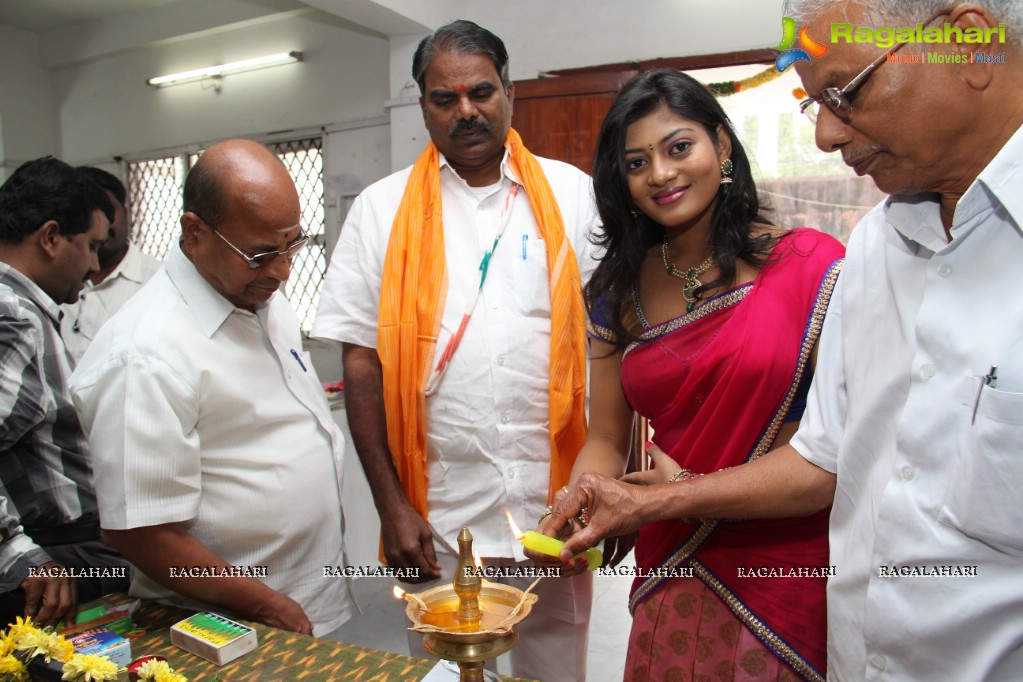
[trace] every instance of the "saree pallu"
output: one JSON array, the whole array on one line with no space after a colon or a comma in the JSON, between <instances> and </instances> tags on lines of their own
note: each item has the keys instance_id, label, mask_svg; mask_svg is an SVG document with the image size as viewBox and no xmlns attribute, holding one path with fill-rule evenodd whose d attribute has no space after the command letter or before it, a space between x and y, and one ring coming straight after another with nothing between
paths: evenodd
<instances>
[{"instance_id":1,"label":"saree pallu","mask_svg":"<svg viewBox=\"0 0 1023 682\"><path fill-rule=\"evenodd\" d=\"M682 466L699 475L742 464L767 452L785 419L804 374L811 371L811 356L841 264L844 249L837 241L812 229L797 229L783 236L753 282L719 295L684 316L644 330L640 341L626 347L622 367L623 387L632 407L650 420L656 444ZM826 626L825 593L828 558L828 509L804 518L756 520L682 520L653 523L641 529L634 556L642 575L689 572L696 578L637 578L629 605L633 611L667 580L699 580L727 605L742 624L802 678L823 681L826 668Z\"/></svg>"}]
</instances>

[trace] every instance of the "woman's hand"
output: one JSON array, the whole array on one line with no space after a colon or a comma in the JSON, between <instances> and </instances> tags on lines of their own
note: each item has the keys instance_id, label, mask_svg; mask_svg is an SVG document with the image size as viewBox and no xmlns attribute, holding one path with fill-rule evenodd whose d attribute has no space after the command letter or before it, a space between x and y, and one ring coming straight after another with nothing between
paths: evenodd
<instances>
[{"instance_id":1,"label":"woman's hand","mask_svg":"<svg viewBox=\"0 0 1023 682\"><path fill-rule=\"evenodd\" d=\"M626 474L618 480L635 485L651 485L671 482L671 478L681 469L676 461L651 442L646 445L646 450L652 461L653 467L645 471L634 472Z\"/></svg>"}]
</instances>

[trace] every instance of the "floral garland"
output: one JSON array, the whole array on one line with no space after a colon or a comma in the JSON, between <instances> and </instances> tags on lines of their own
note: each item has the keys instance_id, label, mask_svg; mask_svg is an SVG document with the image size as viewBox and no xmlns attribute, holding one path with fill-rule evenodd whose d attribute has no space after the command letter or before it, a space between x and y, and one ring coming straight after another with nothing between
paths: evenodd
<instances>
[{"instance_id":1,"label":"floral garland","mask_svg":"<svg viewBox=\"0 0 1023 682\"><path fill-rule=\"evenodd\" d=\"M0 634L0 682L31 682L28 667L29 662L39 657L48 662L54 660L63 663L61 679L70 682L106 682L116 679L119 671L116 665L105 657L75 653L72 643L49 628L36 628L29 618L23 620L20 615L5 633ZM152 660L145 663L138 672L140 682L188 682L186 677L173 671L165 661Z\"/></svg>"},{"instance_id":2,"label":"floral garland","mask_svg":"<svg viewBox=\"0 0 1023 682\"><path fill-rule=\"evenodd\" d=\"M715 96L720 97L732 95L742 91L753 89L773 80L781 75L781 74L774 65L757 74L748 78L737 81L720 82L707 84L707 86Z\"/></svg>"}]
</instances>

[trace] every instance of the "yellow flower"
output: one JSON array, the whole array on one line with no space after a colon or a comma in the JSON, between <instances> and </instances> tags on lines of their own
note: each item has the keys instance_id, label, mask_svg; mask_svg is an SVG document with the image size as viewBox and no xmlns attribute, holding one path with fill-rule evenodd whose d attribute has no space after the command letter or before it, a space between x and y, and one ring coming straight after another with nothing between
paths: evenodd
<instances>
[{"instance_id":1,"label":"yellow flower","mask_svg":"<svg viewBox=\"0 0 1023 682\"><path fill-rule=\"evenodd\" d=\"M0 675L6 674L9 675L16 675L20 673L24 670L24 666L20 660L14 656L9 654L0 657Z\"/></svg>"},{"instance_id":2,"label":"yellow flower","mask_svg":"<svg viewBox=\"0 0 1023 682\"><path fill-rule=\"evenodd\" d=\"M75 654L74 645L61 635L56 635L50 643L49 653L55 659L61 662L66 662Z\"/></svg>"},{"instance_id":3,"label":"yellow flower","mask_svg":"<svg viewBox=\"0 0 1023 682\"><path fill-rule=\"evenodd\" d=\"M103 682L116 679L118 672L118 666L105 657L80 654L76 654L64 664L62 680L71 680L75 682Z\"/></svg>"},{"instance_id":4,"label":"yellow flower","mask_svg":"<svg viewBox=\"0 0 1023 682\"><path fill-rule=\"evenodd\" d=\"M50 652L51 640L50 633L31 627L27 627L14 634L18 642L17 649L25 653L26 658L33 658L37 656L45 656L47 661L51 658Z\"/></svg>"},{"instance_id":5,"label":"yellow flower","mask_svg":"<svg viewBox=\"0 0 1023 682\"><path fill-rule=\"evenodd\" d=\"M151 659L143 664L137 671L140 680L156 680L161 675L165 675L171 673L171 669L169 665L166 661L155 659Z\"/></svg>"},{"instance_id":6,"label":"yellow flower","mask_svg":"<svg viewBox=\"0 0 1023 682\"><path fill-rule=\"evenodd\" d=\"M4 657L13 653L17 648L16 641L10 632L5 632L0 635L0 657Z\"/></svg>"},{"instance_id":7,"label":"yellow flower","mask_svg":"<svg viewBox=\"0 0 1023 682\"><path fill-rule=\"evenodd\" d=\"M162 673L156 677L154 682L188 682L187 678L183 675L173 672L169 672L165 673Z\"/></svg>"},{"instance_id":8,"label":"yellow flower","mask_svg":"<svg viewBox=\"0 0 1023 682\"><path fill-rule=\"evenodd\" d=\"M11 624L9 628L9 635L13 640L18 641L28 632L34 631L38 630L31 624L31 618L24 619L20 616L17 616L15 623Z\"/></svg>"}]
</instances>

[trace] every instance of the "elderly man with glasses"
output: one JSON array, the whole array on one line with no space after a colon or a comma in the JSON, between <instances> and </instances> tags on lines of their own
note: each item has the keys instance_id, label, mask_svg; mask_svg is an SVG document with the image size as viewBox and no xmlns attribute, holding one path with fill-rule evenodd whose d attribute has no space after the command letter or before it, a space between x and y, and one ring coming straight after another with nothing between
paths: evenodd
<instances>
[{"instance_id":1,"label":"elderly man with glasses","mask_svg":"<svg viewBox=\"0 0 1023 682\"><path fill-rule=\"evenodd\" d=\"M795 66L810 97L804 104L822 151L837 152L858 175L868 175L889 197L861 220L850 238L844 269L828 309L806 414L791 443L749 464L679 483L638 487L589 475L581 479L556 511L553 532L586 506L591 524L568 541L564 556L650 521L680 517L742 518L807 515L833 502L830 535L832 574L828 582L829 680L1022 680L1023 674L1023 302L1018 279L1023 256L1023 5L1017 0L978 0L967 5L945 0L891 0L868 3L845 0L790 0L782 10L820 41L836 23L869 28L942 27L941 34L981 40L905 44L900 54L919 54L921 60L888 60L876 44L842 41L831 43L827 55ZM1004 23L1006 43L991 38Z\"/></svg>"},{"instance_id":2,"label":"elderly man with glasses","mask_svg":"<svg viewBox=\"0 0 1023 682\"><path fill-rule=\"evenodd\" d=\"M211 609L318 637L340 627L355 608L345 579L324 579L323 567L343 564L343 523L340 494L344 440L331 416L314 369L302 348L298 319L279 287L288 279L293 258L309 240L300 227L301 208L295 186L283 164L262 145L233 139L207 149L185 181L180 248L172 249L164 268L102 328L72 376L71 387L95 456L95 476L103 537L134 564L131 593L198 609Z\"/></svg>"}]
</instances>

